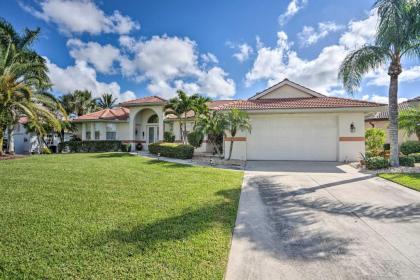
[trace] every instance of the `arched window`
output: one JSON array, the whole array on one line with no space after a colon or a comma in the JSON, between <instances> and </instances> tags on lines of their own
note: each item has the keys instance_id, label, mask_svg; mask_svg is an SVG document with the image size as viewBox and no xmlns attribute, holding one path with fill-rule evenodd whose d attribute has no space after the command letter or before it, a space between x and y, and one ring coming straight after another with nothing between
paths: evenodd
<instances>
[{"instance_id":1,"label":"arched window","mask_svg":"<svg viewBox=\"0 0 420 280\"><path fill-rule=\"evenodd\" d=\"M159 121L157 114L153 114L155 115L150 116L148 120L148 123L158 123L158 119Z\"/></svg>"}]
</instances>

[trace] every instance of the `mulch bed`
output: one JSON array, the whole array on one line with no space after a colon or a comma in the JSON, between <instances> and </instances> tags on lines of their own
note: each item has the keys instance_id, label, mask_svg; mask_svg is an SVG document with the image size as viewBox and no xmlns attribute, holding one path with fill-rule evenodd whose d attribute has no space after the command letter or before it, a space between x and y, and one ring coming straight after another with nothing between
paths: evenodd
<instances>
[{"instance_id":1,"label":"mulch bed","mask_svg":"<svg viewBox=\"0 0 420 280\"><path fill-rule=\"evenodd\" d=\"M25 157L27 156L21 155L2 155L4 156L0 156L0 160L7 160L20 159Z\"/></svg>"}]
</instances>

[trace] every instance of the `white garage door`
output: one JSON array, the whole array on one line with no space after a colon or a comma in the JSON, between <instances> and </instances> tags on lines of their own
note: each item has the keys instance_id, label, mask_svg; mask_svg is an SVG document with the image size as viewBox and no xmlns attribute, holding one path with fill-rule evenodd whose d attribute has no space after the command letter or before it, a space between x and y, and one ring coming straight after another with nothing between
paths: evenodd
<instances>
[{"instance_id":1,"label":"white garage door","mask_svg":"<svg viewBox=\"0 0 420 280\"><path fill-rule=\"evenodd\" d=\"M310 116L300 116L293 117L278 115L259 115L255 116L251 116L252 128L252 133L247 136L247 160L297 160L320 161L337 161L337 143L338 139L337 124L337 118L333 116L322 116L318 115Z\"/></svg>"}]
</instances>

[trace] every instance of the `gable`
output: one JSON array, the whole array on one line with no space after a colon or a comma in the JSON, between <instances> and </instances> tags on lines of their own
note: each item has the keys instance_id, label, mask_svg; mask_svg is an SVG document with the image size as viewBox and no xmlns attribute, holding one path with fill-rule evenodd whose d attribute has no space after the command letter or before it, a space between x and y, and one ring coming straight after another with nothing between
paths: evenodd
<instances>
[{"instance_id":1,"label":"gable","mask_svg":"<svg viewBox=\"0 0 420 280\"><path fill-rule=\"evenodd\" d=\"M313 97L313 95L311 95L303 91L293 87L289 85L283 85L283 86L276 89L260 97L259 99L270 99L291 98L298 98Z\"/></svg>"},{"instance_id":2,"label":"gable","mask_svg":"<svg viewBox=\"0 0 420 280\"><path fill-rule=\"evenodd\" d=\"M324 97L324 95L305 87L293 82L289 81L288 79L284 79L284 80L273 86L257 94L250 98L250 100L265 99L276 99L297 98Z\"/></svg>"}]
</instances>

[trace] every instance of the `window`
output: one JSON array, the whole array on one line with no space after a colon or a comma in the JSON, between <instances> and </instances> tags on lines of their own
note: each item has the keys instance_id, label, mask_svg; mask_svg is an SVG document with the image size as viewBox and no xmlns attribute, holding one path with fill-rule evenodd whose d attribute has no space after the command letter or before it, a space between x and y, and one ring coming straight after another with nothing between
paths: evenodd
<instances>
[{"instance_id":1,"label":"window","mask_svg":"<svg viewBox=\"0 0 420 280\"><path fill-rule=\"evenodd\" d=\"M95 140L100 140L100 131L95 131Z\"/></svg>"},{"instance_id":2,"label":"window","mask_svg":"<svg viewBox=\"0 0 420 280\"><path fill-rule=\"evenodd\" d=\"M155 115L150 116L148 120L148 123L158 123L159 119L157 115L158 114L153 114Z\"/></svg>"},{"instance_id":3,"label":"window","mask_svg":"<svg viewBox=\"0 0 420 280\"><path fill-rule=\"evenodd\" d=\"M110 123L106 125L106 140L116 140L116 124L112 123Z\"/></svg>"},{"instance_id":4,"label":"window","mask_svg":"<svg viewBox=\"0 0 420 280\"><path fill-rule=\"evenodd\" d=\"M86 135L85 136L86 140L91 140L91 132L90 131L86 131Z\"/></svg>"}]
</instances>

